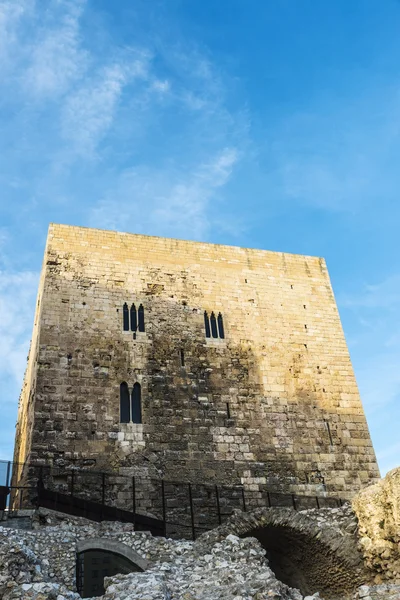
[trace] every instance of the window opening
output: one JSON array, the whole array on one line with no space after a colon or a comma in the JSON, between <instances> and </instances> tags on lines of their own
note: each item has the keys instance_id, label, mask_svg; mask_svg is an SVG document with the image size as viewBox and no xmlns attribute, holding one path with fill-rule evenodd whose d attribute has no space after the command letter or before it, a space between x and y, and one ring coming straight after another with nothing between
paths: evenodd
<instances>
[{"instance_id":1,"label":"window opening","mask_svg":"<svg viewBox=\"0 0 400 600\"><path fill-rule=\"evenodd\" d=\"M227 414L227 418L229 419L231 418L230 409L229 403L226 403Z\"/></svg>"},{"instance_id":2,"label":"window opening","mask_svg":"<svg viewBox=\"0 0 400 600\"><path fill-rule=\"evenodd\" d=\"M184 351L182 348L180 351L180 356L181 366L183 367L185 366L185 362Z\"/></svg>"},{"instance_id":3,"label":"window opening","mask_svg":"<svg viewBox=\"0 0 400 600\"><path fill-rule=\"evenodd\" d=\"M138 324L139 332L145 332L144 313L144 309L142 304L140 304L138 311Z\"/></svg>"},{"instance_id":4,"label":"window opening","mask_svg":"<svg viewBox=\"0 0 400 600\"><path fill-rule=\"evenodd\" d=\"M210 321L212 337L214 338L218 338L217 324L214 312L212 312L210 317Z\"/></svg>"},{"instance_id":5,"label":"window opening","mask_svg":"<svg viewBox=\"0 0 400 600\"><path fill-rule=\"evenodd\" d=\"M120 386L120 423L130 423L130 396L128 386L126 382L122 382Z\"/></svg>"},{"instance_id":6,"label":"window opening","mask_svg":"<svg viewBox=\"0 0 400 600\"><path fill-rule=\"evenodd\" d=\"M135 305L134 302L131 306L130 311L130 321L131 331L136 332L137 330L137 314Z\"/></svg>"},{"instance_id":7,"label":"window opening","mask_svg":"<svg viewBox=\"0 0 400 600\"><path fill-rule=\"evenodd\" d=\"M129 331L129 315L128 306L126 302L123 306L123 330L125 331Z\"/></svg>"},{"instance_id":8,"label":"window opening","mask_svg":"<svg viewBox=\"0 0 400 600\"><path fill-rule=\"evenodd\" d=\"M217 318L218 324L219 337L222 339L224 339L224 331L223 318L221 313L219 313Z\"/></svg>"},{"instance_id":9,"label":"window opening","mask_svg":"<svg viewBox=\"0 0 400 600\"><path fill-rule=\"evenodd\" d=\"M139 383L135 383L133 387L132 394L132 422L138 424L142 423L141 399L141 387Z\"/></svg>"},{"instance_id":10,"label":"window opening","mask_svg":"<svg viewBox=\"0 0 400 600\"><path fill-rule=\"evenodd\" d=\"M206 337L209 338L211 337L210 326L210 324L208 314L206 310L204 313L205 331Z\"/></svg>"},{"instance_id":11,"label":"window opening","mask_svg":"<svg viewBox=\"0 0 400 600\"><path fill-rule=\"evenodd\" d=\"M330 441L330 445L333 446L333 441L330 426L328 422L328 421L325 420L325 424L327 429Z\"/></svg>"}]
</instances>

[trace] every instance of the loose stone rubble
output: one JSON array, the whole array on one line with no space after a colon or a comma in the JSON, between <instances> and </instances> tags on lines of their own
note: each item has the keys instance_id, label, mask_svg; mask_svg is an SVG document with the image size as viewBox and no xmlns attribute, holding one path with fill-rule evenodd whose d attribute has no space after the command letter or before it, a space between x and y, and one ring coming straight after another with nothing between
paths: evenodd
<instances>
[{"instance_id":1,"label":"loose stone rubble","mask_svg":"<svg viewBox=\"0 0 400 600\"><path fill-rule=\"evenodd\" d=\"M81 597L76 592L76 555L85 544L100 540L105 544L126 549L137 558L137 563L144 571L106 578L104 600L306 600L321 598L328 600L400 600L399 550L400 534L400 469L393 471L378 485L366 489L355 498L352 504L336 509L309 510L296 512L290 509L261 509L248 513L237 512L223 525L200 536L196 542L158 538L144 532L135 532L131 524L103 522L99 524L41 509L34 513L31 530L0 527L0 600L77 600ZM278 580L272 569L273 563L263 532L275 529L288 536L289 544L282 550L289 555L293 550L290 546L305 540L309 547L302 556L304 569L312 567L310 572L315 574L313 594L308 596ZM330 593L322 592L317 582L321 568L327 578L334 574L333 579L353 577L354 589L346 593Z\"/></svg>"}]
</instances>

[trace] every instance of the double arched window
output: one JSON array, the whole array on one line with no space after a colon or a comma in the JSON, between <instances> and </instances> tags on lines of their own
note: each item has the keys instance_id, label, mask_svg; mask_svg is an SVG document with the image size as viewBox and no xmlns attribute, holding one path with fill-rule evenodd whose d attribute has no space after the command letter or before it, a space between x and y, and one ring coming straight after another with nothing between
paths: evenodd
<instances>
[{"instance_id":1,"label":"double arched window","mask_svg":"<svg viewBox=\"0 0 400 600\"><path fill-rule=\"evenodd\" d=\"M141 303L137 310L134 303L131 305L130 310L127 303L123 304L123 331L130 331L134 332L138 331L141 332L145 332L144 312L144 308Z\"/></svg>"},{"instance_id":2,"label":"double arched window","mask_svg":"<svg viewBox=\"0 0 400 600\"><path fill-rule=\"evenodd\" d=\"M219 313L217 319L212 311L209 318L207 311L204 312L205 332L206 338L213 338L218 339L216 338L224 339L225 337L224 331L223 318L221 313Z\"/></svg>"},{"instance_id":3,"label":"double arched window","mask_svg":"<svg viewBox=\"0 0 400 600\"><path fill-rule=\"evenodd\" d=\"M120 386L120 423L127 423L131 422L139 424L142 423L141 396L141 388L140 384L136 382L133 387L131 394L127 383L123 382Z\"/></svg>"}]
</instances>

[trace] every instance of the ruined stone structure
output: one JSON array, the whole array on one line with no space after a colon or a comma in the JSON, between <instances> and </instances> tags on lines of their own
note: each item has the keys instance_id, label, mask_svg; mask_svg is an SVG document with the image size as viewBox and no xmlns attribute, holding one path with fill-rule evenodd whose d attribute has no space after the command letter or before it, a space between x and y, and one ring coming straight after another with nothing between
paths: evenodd
<instances>
[{"instance_id":1,"label":"ruined stone structure","mask_svg":"<svg viewBox=\"0 0 400 600\"><path fill-rule=\"evenodd\" d=\"M50 225L37 303L33 335L19 409L14 460L70 463L101 470L182 480L232 484L241 482L252 495L253 506L264 505L266 490L349 497L361 486L380 477L325 262L320 258L59 225Z\"/></svg>"}]
</instances>

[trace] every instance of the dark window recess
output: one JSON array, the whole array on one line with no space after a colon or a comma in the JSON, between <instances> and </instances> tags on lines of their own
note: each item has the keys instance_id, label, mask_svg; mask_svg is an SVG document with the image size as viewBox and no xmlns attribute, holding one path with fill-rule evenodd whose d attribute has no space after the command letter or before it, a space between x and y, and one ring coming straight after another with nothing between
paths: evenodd
<instances>
[{"instance_id":1,"label":"dark window recess","mask_svg":"<svg viewBox=\"0 0 400 600\"><path fill-rule=\"evenodd\" d=\"M125 331L129 331L129 312L127 303L126 302L123 306L123 330Z\"/></svg>"},{"instance_id":2,"label":"dark window recess","mask_svg":"<svg viewBox=\"0 0 400 600\"><path fill-rule=\"evenodd\" d=\"M139 307L138 312L138 324L139 332L145 332L144 312L144 309L142 303Z\"/></svg>"},{"instance_id":3,"label":"dark window recess","mask_svg":"<svg viewBox=\"0 0 400 600\"><path fill-rule=\"evenodd\" d=\"M210 324L208 314L206 310L204 313L205 331L206 337L209 338L211 337L210 326Z\"/></svg>"},{"instance_id":4,"label":"dark window recess","mask_svg":"<svg viewBox=\"0 0 400 600\"><path fill-rule=\"evenodd\" d=\"M227 414L227 418L229 419L231 418L230 407L229 403L226 403Z\"/></svg>"},{"instance_id":5,"label":"dark window recess","mask_svg":"<svg viewBox=\"0 0 400 600\"><path fill-rule=\"evenodd\" d=\"M212 337L214 338L218 338L217 323L216 318L214 312L212 312L210 317L210 321Z\"/></svg>"},{"instance_id":6,"label":"dark window recess","mask_svg":"<svg viewBox=\"0 0 400 600\"><path fill-rule=\"evenodd\" d=\"M219 337L222 339L224 339L224 333L223 318L221 313L219 313L218 316L217 320L218 322L218 327Z\"/></svg>"},{"instance_id":7,"label":"dark window recess","mask_svg":"<svg viewBox=\"0 0 400 600\"><path fill-rule=\"evenodd\" d=\"M133 387L132 394L132 422L138 424L142 423L141 399L141 387L139 383L135 383Z\"/></svg>"},{"instance_id":8,"label":"dark window recess","mask_svg":"<svg viewBox=\"0 0 400 600\"><path fill-rule=\"evenodd\" d=\"M120 423L130 423L130 396L128 386L126 382L122 382L120 386Z\"/></svg>"},{"instance_id":9,"label":"dark window recess","mask_svg":"<svg viewBox=\"0 0 400 600\"><path fill-rule=\"evenodd\" d=\"M330 441L330 445L333 446L333 442L330 426L328 422L326 420L325 423L328 433Z\"/></svg>"},{"instance_id":10,"label":"dark window recess","mask_svg":"<svg viewBox=\"0 0 400 600\"><path fill-rule=\"evenodd\" d=\"M130 311L130 323L131 331L136 332L137 330L137 314L135 305L134 302L131 306Z\"/></svg>"},{"instance_id":11,"label":"dark window recess","mask_svg":"<svg viewBox=\"0 0 400 600\"><path fill-rule=\"evenodd\" d=\"M181 366L183 367L185 366L185 362L184 351L182 348L180 351L180 356Z\"/></svg>"}]
</instances>

